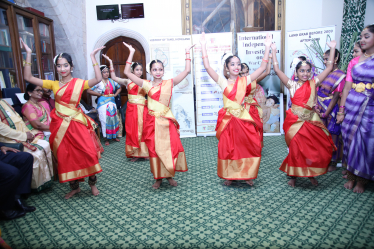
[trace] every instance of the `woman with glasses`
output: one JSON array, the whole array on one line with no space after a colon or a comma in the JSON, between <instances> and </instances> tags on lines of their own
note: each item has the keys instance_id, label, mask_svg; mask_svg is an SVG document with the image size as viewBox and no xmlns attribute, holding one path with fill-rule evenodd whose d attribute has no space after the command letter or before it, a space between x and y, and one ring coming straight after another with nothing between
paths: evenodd
<instances>
[{"instance_id":1,"label":"woman with glasses","mask_svg":"<svg viewBox=\"0 0 374 249\"><path fill-rule=\"evenodd\" d=\"M22 113L24 117L24 121L29 130L35 135L35 138L47 140L48 142L50 133L49 131L51 119L50 116L50 109L49 104L45 101L41 101L43 93L43 89L39 86L30 83L27 87L24 96L25 100L29 100L22 106Z\"/></svg>"}]
</instances>

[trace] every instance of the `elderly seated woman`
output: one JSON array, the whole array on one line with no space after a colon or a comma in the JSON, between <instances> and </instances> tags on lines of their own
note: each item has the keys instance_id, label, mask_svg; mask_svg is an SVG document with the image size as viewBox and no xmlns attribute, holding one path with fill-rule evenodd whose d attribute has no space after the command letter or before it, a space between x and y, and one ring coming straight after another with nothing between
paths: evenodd
<instances>
[{"instance_id":1,"label":"elderly seated woman","mask_svg":"<svg viewBox=\"0 0 374 249\"><path fill-rule=\"evenodd\" d=\"M43 93L43 89L39 86L29 83L26 88L26 92L24 95L25 100L29 100L22 106L22 111L23 119L28 129L34 134L36 138L40 139L49 140L49 134L50 136L49 128L51 120L50 113L50 109L49 104L45 101L41 101Z\"/></svg>"},{"instance_id":2,"label":"elderly seated woman","mask_svg":"<svg viewBox=\"0 0 374 249\"><path fill-rule=\"evenodd\" d=\"M4 100L0 100L0 116L2 124L0 124L9 130L9 132L0 132L0 142L7 143L24 143L24 151L32 154L34 159L33 166L33 171L31 185L31 189L35 192L40 191L52 185L53 168L50 145L48 141L44 140L45 136L42 130L48 130L48 126L39 120L42 124L36 129L32 127L31 122L28 129L25 123L16 111ZM30 96L38 92L36 87L33 91L27 91L26 94ZM33 138L26 142L26 134L30 134ZM41 107L40 113L44 113L44 109ZM48 113L48 119L50 119Z\"/></svg>"}]
</instances>

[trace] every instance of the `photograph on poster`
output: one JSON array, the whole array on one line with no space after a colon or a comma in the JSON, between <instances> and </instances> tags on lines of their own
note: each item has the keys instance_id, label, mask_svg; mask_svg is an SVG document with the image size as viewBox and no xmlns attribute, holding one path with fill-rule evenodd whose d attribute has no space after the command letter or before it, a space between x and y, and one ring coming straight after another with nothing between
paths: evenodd
<instances>
[{"instance_id":1,"label":"photograph on poster","mask_svg":"<svg viewBox=\"0 0 374 249\"><path fill-rule=\"evenodd\" d=\"M268 135L281 134L281 104L284 100L281 97L280 81L273 70L271 64L270 60L266 71L257 80L255 98L263 110L264 136ZM267 31L265 32L252 32L238 33L238 55L242 63L246 63L248 67L248 73L251 74L259 67L262 61L264 50L264 43L267 32L271 35L274 43L279 44L281 43L281 31ZM278 49L275 54L280 62L280 49ZM274 52L272 50L272 56L274 56Z\"/></svg>"}]
</instances>

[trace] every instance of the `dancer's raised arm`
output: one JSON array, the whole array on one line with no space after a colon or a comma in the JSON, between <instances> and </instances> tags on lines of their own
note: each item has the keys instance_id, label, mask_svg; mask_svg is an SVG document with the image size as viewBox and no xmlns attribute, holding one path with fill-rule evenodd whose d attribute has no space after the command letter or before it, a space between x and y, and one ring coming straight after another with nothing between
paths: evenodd
<instances>
[{"instance_id":1,"label":"dancer's raised arm","mask_svg":"<svg viewBox=\"0 0 374 249\"><path fill-rule=\"evenodd\" d=\"M88 80L88 86L91 87L92 87L102 81L102 77L98 62L97 62L95 57L96 53L105 48L105 46L101 46L103 47L98 48L93 51L92 51L90 55L91 59L95 74L95 78Z\"/></svg>"},{"instance_id":2,"label":"dancer's raised arm","mask_svg":"<svg viewBox=\"0 0 374 249\"><path fill-rule=\"evenodd\" d=\"M31 69L32 64L31 61L32 50L28 47L26 43L20 38L21 43L24 48L25 48L26 52L26 59L24 63L24 69L23 71L24 75L24 79L29 82L35 85L42 86L43 86L43 82L42 79L34 77L32 74Z\"/></svg>"},{"instance_id":3,"label":"dancer's raised arm","mask_svg":"<svg viewBox=\"0 0 374 249\"><path fill-rule=\"evenodd\" d=\"M215 71L212 67L211 69L209 62L206 47L206 43L205 32L203 32L200 37L200 42L202 50L202 56L204 67L211 78L216 82L218 81L219 77L219 76Z\"/></svg>"},{"instance_id":4,"label":"dancer's raised arm","mask_svg":"<svg viewBox=\"0 0 374 249\"><path fill-rule=\"evenodd\" d=\"M333 68L333 66L335 55L336 42L337 41L333 40L326 44L330 47L330 53L327 63L326 61L326 66L325 70L316 77L319 81L320 82L321 82L329 75Z\"/></svg>"},{"instance_id":5,"label":"dancer's raised arm","mask_svg":"<svg viewBox=\"0 0 374 249\"><path fill-rule=\"evenodd\" d=\"M135 54L135 49L130 45L124 42L123 43L129 50L130 51L129 56L126 62L126 65L124 71L125 75L134 83L141 87L143 86L143 79L138 78L135 74L132 73L130 69L132 60L133 58L134 52Z\"/></svg>"},{"instance_id":6,"label":"dancer's raised arm","mask_svg":"<svg viewBox=\"0 0 374 249\"><path fill-rule=\"evenodd\" d=\"M251 74L250 75L250 79L256 79L266 70L267 64L269 61L269 55L270 47L272 43L272 39L270 34L268 32L266 38L266 39L264 43L265 47L265 51L264 54L260 67Z\"/></svg>"},{"instance_id":7,"label":"dancer's raised arm","mask_svg":"<svg viewBox=\"0 0 374 249\"><path fill-rule=\"evenodd\" d=\"M109 65L110 76L113 80L121 85L123 85L127 86L127 84L131 82L130 80L117 77L115 73L115 72L112 60L106 55L104 54L102 54L103 58L104 58L109 62L110 66Z\"/></svg>"},{"instance_id":8,"label":"dancer's raised arm","mask_svg":"<svg viewBox=\"0 0 374 249\"><path fill-rule=\"evenodd\" d=\"M279 67L279 63L277 61L277 57L275 56L272 57L273 63L273 68L275 72L281 81L286 87L287 85L289 78L281 71ZM271 48L273 52L273 54L276 54L277 48L276 49L276 44L272 43L274 44L271 44Z\"/></svg>"},{"instance_id":9,"label":"dancer's raised arm","mask_svg":"<svg viewBox=\"0 0 374 249\"><path fill-rule=\"evenodd\" d=\"M261 82L266 76L270 74L271 68L271 60L272 56L273 55L269 54L269 57L267 65L265 72L264 72L257 78L257 82Z\"/></svg>"},{"instance_id":10,"label":"dancer's raised arm","mask_svg":"<svg viewBox=\"0 0 374 249\"><path fill-rule=\"evenodd\" d=\"M185 50L186 54L185 65L185 70L179 74L175 77L173 79L173 83L175 87L177 85L190 73L191 69L191 65L190 52L189 52L191 48L195 46L195 44L191 46L188 46Z\"/></svg>"}]
</instances>

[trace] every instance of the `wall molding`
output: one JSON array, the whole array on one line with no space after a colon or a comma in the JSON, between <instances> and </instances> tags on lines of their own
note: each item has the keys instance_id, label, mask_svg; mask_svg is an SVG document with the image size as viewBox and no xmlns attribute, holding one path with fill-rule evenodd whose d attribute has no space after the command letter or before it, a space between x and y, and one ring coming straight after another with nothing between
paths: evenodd
<instances>
[{"instance_id":1,"label":"wall molding","mask_svg":"<svg viewBox=\"0 0 374 249\"><path fill-rule=\"evenodd\" d=\"M100 47L105 45L109 41L121 36L123 36L131 38L137 40L142 46L145 52L145 54L146 62L149 63L150 59L149 43L148 42L141 34L133 30L128 29L124 28L117 28L110 30L100 36L95 43L93 50ZM96 60L100 62L99 54L96 54Z\"/></svg>"}]
</instances>

